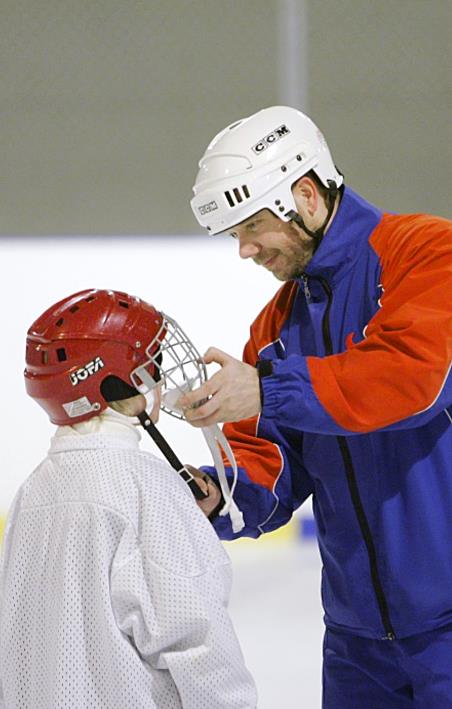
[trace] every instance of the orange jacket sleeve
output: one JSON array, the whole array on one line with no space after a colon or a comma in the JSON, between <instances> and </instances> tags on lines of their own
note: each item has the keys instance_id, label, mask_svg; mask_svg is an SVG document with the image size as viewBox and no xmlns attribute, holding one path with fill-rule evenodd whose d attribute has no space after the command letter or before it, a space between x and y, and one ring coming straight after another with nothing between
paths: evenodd
<instances>
[{"instance_id":1,"label":"orange jacket sleeve","mask_svg":"<svg viewBox=\"0 0 452 709\"><path fill-rule=\"evenodd\" d=\"M385 215L371 237L371 245L379 256L382 267L382 290L381 307L370 321L365 331L365 339L343 353L322 358L307 357L307 366L313 391L324 409L342 429L352 432L366 432L387 427L431 409L444 393L448 378L450 405L450 373L452 354L452 224L446 220L422 215L401 216ZM408 425L417 425L415 420Z\"/></svg>"}]
</instances>

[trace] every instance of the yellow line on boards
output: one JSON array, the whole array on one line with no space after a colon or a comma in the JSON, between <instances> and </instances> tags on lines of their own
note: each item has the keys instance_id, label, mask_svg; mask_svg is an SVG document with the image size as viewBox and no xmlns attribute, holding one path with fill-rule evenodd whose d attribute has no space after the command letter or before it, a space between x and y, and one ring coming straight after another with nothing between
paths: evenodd
<instances>
[{"instance_id":1,"label":"yellow line on boards","mask_svg":"<svg viewBox=\"0 0 452 709\"><path fill-rule=\"evenodd\" d=\"M289 523L278 529L270 533L264 534L256 540L254 539L243 538L235 541L234 544L240 543L241 544L269 544L291 541L297 536L297 526L296 522L293 518ZM3 535L5 523L6 522L5 518L0 516L0 542L1 542Z\"/></svg>"},{"instance_id":2,"label":"yellow line on boards","mask_svg":"<svg viewBox=\"0 0 452 709\"><path fill-rule=\"evenodd\" d=\"M240 538L232 542L228 542L225 544L229 545L229 543L236 545L257 545L283 543L294 540L297 536L297 529L298 527L296 519L291 519L287 524L271 532L263 534L255 540L247 537Z\"/></svg>"}]
</instances>

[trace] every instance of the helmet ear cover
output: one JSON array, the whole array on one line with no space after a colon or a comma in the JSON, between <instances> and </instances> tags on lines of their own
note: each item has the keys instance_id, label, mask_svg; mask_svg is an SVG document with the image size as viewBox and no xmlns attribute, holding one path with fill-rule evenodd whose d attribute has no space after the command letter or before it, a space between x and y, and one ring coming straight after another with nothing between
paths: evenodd
<instances>
[{"instance_id":1,"label":"helmet ear cover","mask_svg":"<svg viewBox=\"0 0 452 709\"><path fill-rule=\"evenodd\" d=\"M137 388L115 375L108 375L103 380L100 386L100 392L102 396L107 403L115 401L119 401L140 395L141 392L137 390ZM157 366L154 367L154 371L151 378L157 383L161 380L161 373L160 369L162 364L162 354L160 350L154 357Z\"/></svg>"},{"instance_id":2,"label":"helmet ear cover","mask_svg":"<svg viewBox=\"0 0 452 709\"><path fill-rule=\"evenodd\" d=\"M140 393L136 388L114 375L107 375L102 382L100 386L100 391L104 399L107 403L115 401L125 400L134 396L138 396Z\"/></svg>"}]
</instances>

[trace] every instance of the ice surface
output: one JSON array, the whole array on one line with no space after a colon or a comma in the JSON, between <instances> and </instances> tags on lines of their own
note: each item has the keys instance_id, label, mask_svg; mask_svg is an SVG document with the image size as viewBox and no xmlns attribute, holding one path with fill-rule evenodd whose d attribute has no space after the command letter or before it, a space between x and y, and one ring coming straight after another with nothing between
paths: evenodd
<instances>
[{"instance_id":1,"label":"ice surface","mask_svg":"<svg viewBox=\"0 0 452 709\"><path fill-rule=\"evenodd\" d=\"M230 611L245 656L246 662L257 683L259 695L259 709L316 709L321 707L321 651L323 632L322 610L320 600L320 559L315 541L260 542L254 541L226 543L226 548L232 560L234 572L234 581L231 599Z\"/></svg>"}]
</instances>

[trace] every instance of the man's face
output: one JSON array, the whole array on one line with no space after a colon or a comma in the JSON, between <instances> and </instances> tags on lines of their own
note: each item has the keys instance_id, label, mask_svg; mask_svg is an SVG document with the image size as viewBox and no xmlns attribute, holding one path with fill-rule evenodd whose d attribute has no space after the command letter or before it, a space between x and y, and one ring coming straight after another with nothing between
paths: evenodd
<instances>
[{"instance_id":1,"label":"man's face","mask_svg":"<svg viewBox=\"0 0 452 709\"><path fill-rule=\"evenodd\" d=\"M264 209L235 226L230 232L239 242L239 253L242 259L252 258L255 263L262 266L268 270L280 281L286 281L301 276L306 266L311 259L314 251L314 241L292 222L284 222L275 215L269 209Z\"/></svg>"}]
</instances>

